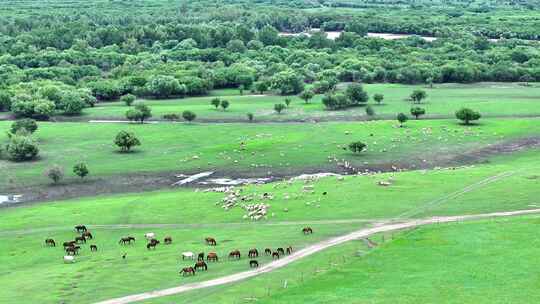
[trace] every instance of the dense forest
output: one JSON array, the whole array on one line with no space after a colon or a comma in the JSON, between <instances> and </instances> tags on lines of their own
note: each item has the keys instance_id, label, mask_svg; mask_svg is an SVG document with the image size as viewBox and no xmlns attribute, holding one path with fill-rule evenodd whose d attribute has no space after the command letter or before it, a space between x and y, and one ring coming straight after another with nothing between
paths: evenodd
<instances>
[{"instance_id":1,"label":"dense forest","mask_svg":"<svg viewBox=\"0 0 540 304\"><path fill-rule=\"evenodd\" d=\"M209 89L235 87L261 92L272 90L284 95L302 93L306 84L311 84L315 93L324 93L333 89L338 82L389 82L413 84L422 83L495 81L512 82L540 81L540 56L538 49L540 27L538 2L502 1L336 1L229 0L217 1L162 1L158 0L88 1L51 0L42 2L28 1L7 1L0 10L0 109L13 112L18 116L46 118L54 112L77 114L85 107L100 101L114 100L128 94L149 98L161 98L204 95ZM388 40L366 36L367 32L413 34L406 39ZM339 37L330 40L325 31L341 31ZM436 40L430 41L415 35L434 36ZM311 35L282 35L310 31Z\"/></svg>"}]
</instances>

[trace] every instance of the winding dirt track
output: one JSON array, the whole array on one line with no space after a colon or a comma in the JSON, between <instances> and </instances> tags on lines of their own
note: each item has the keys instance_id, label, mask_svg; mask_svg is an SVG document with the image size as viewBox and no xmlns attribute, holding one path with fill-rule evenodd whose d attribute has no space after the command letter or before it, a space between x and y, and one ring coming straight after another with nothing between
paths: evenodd
<instances>
[{"instance_id":1,"label":"winding dirt track","mask_svg":"<svg viewBox=\"0 0 540 304\"><path fill-rule=\"evenodd\" d=\"M377 233L392 231L432 224L439 223L443 223L490 218L540 213L540 209L526 210L470 215L439 217L406 221L400 223L382 224L378 226L370 228L366 228L338 237L332 238L309 246L281 259L269 263L257 269L238 273L210 280L199 282L186 284L176 287L160 290L151 291L103 301L95 304L122 304L129 303L182 293L204 288L232 283L240 281L278 269L298 260L333 246L335 246L349 241L370 236Z\"/></svg>"}]
</instances>

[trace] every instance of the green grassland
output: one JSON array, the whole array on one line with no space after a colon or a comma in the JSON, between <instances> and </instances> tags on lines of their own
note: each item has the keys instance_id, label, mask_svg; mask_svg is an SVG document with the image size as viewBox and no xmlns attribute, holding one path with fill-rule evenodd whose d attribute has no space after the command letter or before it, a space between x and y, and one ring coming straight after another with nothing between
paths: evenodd
<instances>
[{"instance_id":1,"label":"green grassland","mask_svg":"<svg viewBox=\"0 0 540 304\"><path fill-rule=\"evenodd\" d=\"M279 175L296 174L315 168L319 171L337 168L335 162L329 162L328 158L347 159L355 166L371 166L409 164L425 165L432 162L435 166L457 154L481 148L488 144L525 137L538 135L540 131L539 119L484 119L480 126L466 127L460 125L454 120L432 120L410 121L405 128L398 128L394 121L302 124L216 124L209 125L167 124L138 125L114 124L42 123L34 136L40 145L40 159L32 162L18 163L0 160L0 166L5 174L0 175L0 189L48 183L43 170L54 164L64 165L68 175L72 165L81 161L86 162L90 169L91 178L142 172L197 172L203 170L215 170L232 173L247 173L251 175ZM114 136L121 130L133 131L143 144L130 154L119 153L113 142ZM356 140L368 143L368 150L356 156L341 148ZM0 130L8 130L10 123L0 121ZM7 140L5 132L0 132L0 143ZM240 142L247 144L245 150L241 150Z\"/></svg>"},{"instance_id":2,"label":"green grassland","mask_svg":"<svg viewBox=\"0 0 540 304\"><path fill-rule=\"evenodd\" d=\"M379 106L372 100L368 103L373 106L378 118L394 119L396 114L400 112L409 113L411 102L407 99L414 89L424 89L429 96L420 106L426 109L427 117L453 117L455 112L462 107L469 107L480 112L485 116L517 116L540 115L540 86L535 84L528 87L513 83L477 83L475 84L436 84L433 89L422 85L383 84L369 84L363 85L370 96L379 93L385 96L384 102ZM307 104L296 96L287 97L292 100L291 106L281 114L276 114L273 109L274 104L283 103L286 97L271 95L251 95L247 91L244 96L239 96L238 90L227 89L212 91L210 97L194 97L182 99L160 100L140 100L152 108L154 119L160 119L165 114L175 113L179 114L186 110L195 112L199 120L236 121L247 121L246 113L253 113L256 121L290 121L312 119L336 120L345 119L365 118L365 106L357 107L344 111L326 111L321 101L322 96L317 96ZM83 119L125 119L125 113L129 107L119 102L100 103L95 107L84 110ZM229 100L231 104L227 110L215 109L209 102L216 96Z\"/></svg>"}]
</instances>

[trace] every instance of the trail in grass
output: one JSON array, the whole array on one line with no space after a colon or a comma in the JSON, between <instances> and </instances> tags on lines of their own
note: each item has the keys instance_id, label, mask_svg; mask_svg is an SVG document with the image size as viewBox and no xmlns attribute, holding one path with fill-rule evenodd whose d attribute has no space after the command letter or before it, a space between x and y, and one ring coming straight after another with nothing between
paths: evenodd
<instances>
[{"instance_id":1,"label":"trail in grass","mask_svg":"<svg viewBox=\"0 0 540 304\"><path fill-rule=\"evenodd\" d=\"M97 304L124 304L187 292L199 289L232 283L240 281L278 269L298 260L328 248L334 246L353 240L367 237L378 233L399 230L432 224L443 223L490 218L523 215L536 213L540 213L540 209L531 209L527 210L501 212L482 214L439 217L433 217L425 219L411 220L405 222L389 224L382 224L375 227L362 229L342 236L329 239L309 246L279 260L274 261L254 270L246 271L211 280L186 284L176 287L161 290L157 290L98 302Z\"/></svg>"}]
</instances>

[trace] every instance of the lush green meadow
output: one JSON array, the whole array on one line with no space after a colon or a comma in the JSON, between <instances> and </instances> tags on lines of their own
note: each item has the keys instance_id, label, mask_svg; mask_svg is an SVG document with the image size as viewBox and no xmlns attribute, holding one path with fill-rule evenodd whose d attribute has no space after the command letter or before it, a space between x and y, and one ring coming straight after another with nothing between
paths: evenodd
<instances>
[{"instance_id":1,"label":"lush green meadow","mask_svg":"<svg viewBox=\"0 0 540 304\"><path fill-rule=\"evenodd\" d=\"M477 83L475 84L437 84L432 88L422 85L382 84L364 84L365 89L371 97L375 94L384 94L384 100L381 105L376 104L372 98L369 102L377 114L375 118L394 119L397 113L402 112L408 114L412 105L408 98L412 91L416 89L424 89L429 97L418 106L426 108L426 117L453 117L455 112L462 107L467 107L477 110L485 116L529 116L540 115L540 86L533 84L527 87L516 83ZM192 97L181 99L157 100L140 100L151 107L154 119L162 119L162 115L173 113L180 114L186 110L194 111L200 121L247 121L247 113L253 113L256 121L291 121L315 119L332 120L366 118L365 106L356 107L343 111L326 111L321 101L322 96L318 95L307 104L297 96L253 95L246 91L242 97L237 90L227 89L213 91L210 97ZM125 119L125 113L128 107L120 102L99 103L96 107L85 109L81 119L89 120L94 119ZM214 108L209 102L216 97L229 100L231 104L227 110ZM275 103L284 103L285 98L291 98L291 106L281 114L276 114L273 108Z\"/></svg>"}]
</instances>

